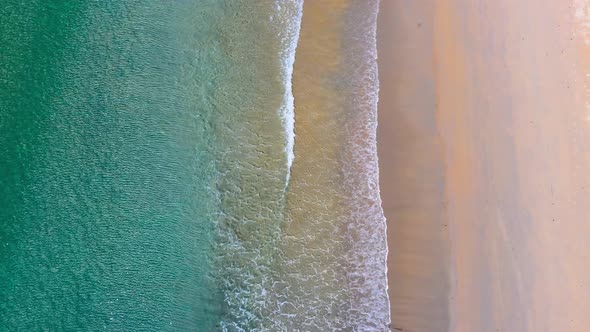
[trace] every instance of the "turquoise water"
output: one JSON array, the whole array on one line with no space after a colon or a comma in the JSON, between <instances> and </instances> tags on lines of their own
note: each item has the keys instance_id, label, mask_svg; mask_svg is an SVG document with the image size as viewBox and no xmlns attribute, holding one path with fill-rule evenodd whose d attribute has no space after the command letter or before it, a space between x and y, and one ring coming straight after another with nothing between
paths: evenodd
<instances>
[{"instance_id":1,"label":"turquoise water","mask_svg":"<svg viewBox=\"0 0 590 332\"><path fill-rule=\"evenodd\" d=\"M209 331L230 324L253 328L257 318L245 315L249 299L237 297L235 290L250 290L249 279L241 275L245 264L260 264L251 273L261 273L271 261L257 257L269 250L278 227L286 174L285 133L279 111L285 90L279 49L286 47L275 32L278 25L285 25L273 2L213 1L109 1L99 2L3 1L0 11L0 85L0 207L0 330L195 330ZM255 244L235 240L257 231L259 238Z\"/></svg>"},{"instance_id":2,"label":"turquoise water","mask_svg":"<svg viewBox=\"0 0 590 332\"><path fill-rule=\"evenodd\" d=\"M4 0L0 6L0 281L0 331L70 331L87 330L132 331L190 331L381 330L388 322L385 270L384 226L378 195L374 129L377 90L374 31L377 2L367 5L356 1L349 14L351 57L344 57L349 71L326 79L326 84L341 87L348 106L335 104L334 118L324 118L337 135L322 143L341 156L339 160L296 160L295 113L291 82L302 15L302 0L76 1ZM325 187L312 183L319 179L337 179ZM358 23L363 39L351 32ZM341 206L330 206L335 199Z\"/></svg>"}]
</instances>

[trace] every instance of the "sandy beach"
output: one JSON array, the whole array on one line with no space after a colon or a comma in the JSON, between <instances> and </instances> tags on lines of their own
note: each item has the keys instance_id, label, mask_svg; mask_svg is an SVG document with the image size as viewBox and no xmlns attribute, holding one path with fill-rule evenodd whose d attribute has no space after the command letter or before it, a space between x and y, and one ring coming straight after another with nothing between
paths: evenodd
<instances>
[{"instance_id":1,"label":"sandy beach","mask_svg":"<svg viewBox=\"0 0 590 332\"><path fill-rule=\"evenodd\" d=\"M433 56L433 6L425 2L381 1L378 31L378 42L380 85L378 143L380 167L380 185L384 211L388 221L389 262L388 267L389 289L393 327L422 331L443 331L448 324L447 299L449 286L448 273L449 246L444 209L444 157L442 141L436 126L436 92Z\"/></svg>"},{"instance_id":2,"label":"sandy beach","mask_svg":"<svg viewBox=\"0 0 590 332\"><path fill-rule=\"evenodd\" d=\"M584 170L590 166L588 115L588 10L582 2L540 0L533 4L508 0L490 1L445 0L425 2L381 1L379 29L380 102L378 132L383 205L388 222L389 254L389 286L393 327L405 331L587 331L590 327L588 284L590 277L587 259L590 255L590 246L586 240L589 228L590 197L587 192L590 178Z\"/></svg>"}]
</instances>

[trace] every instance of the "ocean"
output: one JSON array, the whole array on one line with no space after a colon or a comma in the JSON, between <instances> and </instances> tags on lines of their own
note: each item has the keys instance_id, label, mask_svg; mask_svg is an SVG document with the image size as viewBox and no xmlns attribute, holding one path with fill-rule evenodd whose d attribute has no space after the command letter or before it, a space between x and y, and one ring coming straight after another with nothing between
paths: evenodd
<instances>
[{"instance_id":1,"label":"ocean","mask_svg":"<svg viewBox=\"0 0 590 332\"><path fill-rule=\"evenodd\" d=\"M0 331L66 331L89 330L130 331L374 331L387 330L390 309L387 296L385 222L380 205L375 133L378 90L375 35L378 1L322 1L282 0L74 1L64 2L4 0L0 9Z\"/></svg>"}]
</instances>

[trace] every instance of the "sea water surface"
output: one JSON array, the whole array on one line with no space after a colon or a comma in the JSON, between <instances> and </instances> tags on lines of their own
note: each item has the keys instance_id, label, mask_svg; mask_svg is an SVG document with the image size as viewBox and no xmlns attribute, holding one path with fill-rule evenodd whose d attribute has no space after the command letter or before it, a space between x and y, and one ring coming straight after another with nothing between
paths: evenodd
<instances>
[{"instance_id":1,"label":"sea water surface","mask_svg":"<svg viewBox=\"0 0 590 332\"><path fill-rule=\"evenodd\" d=\"M278 330L385 330L388 319L385 271L384 221L379 207L374 133L377 89L374 44L375 17L378 3L352 2L341 10L342 26L350 27L337 37L356 51L342 55L343 68L357 68L332 77L328 89L342 85L342 95L334 97L337 113L321 105L319 109L304 107L308 93L293 96L292 70L297 71L297 54L301 23L306 24L303 0L95 1L5 1L0 5L0 317L0 330L235 331ZM304 136L307 130L323 130L329 139L325 145L336 157L329 160L306 152L325 144ZM329 126L302 120L315 113L334 117ZM362 40L352 32L355 24L364 24ZM299 74L303 86L315 80L312 74ZM304 113L296 117L298 100Z\"/></svg>"}]
</instances>

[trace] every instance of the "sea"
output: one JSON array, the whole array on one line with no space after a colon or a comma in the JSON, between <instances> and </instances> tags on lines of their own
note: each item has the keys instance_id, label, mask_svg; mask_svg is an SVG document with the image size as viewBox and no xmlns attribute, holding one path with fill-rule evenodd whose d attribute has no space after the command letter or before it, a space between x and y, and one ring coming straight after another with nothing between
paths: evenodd
<instances>
[{"instance_id":1,"label":"sea","mask_svg":"<svg viewBox=\"0 0 590 332\"><path fill-rule=\"evenodd\" d=\"M387 331L390 322L387 280L385 223L379 193L376 141L378 80L375 30L379 0L174 0L116 0L93 1L3 0L0 5L0 331Z\"/></svg>"}]
</instances>

